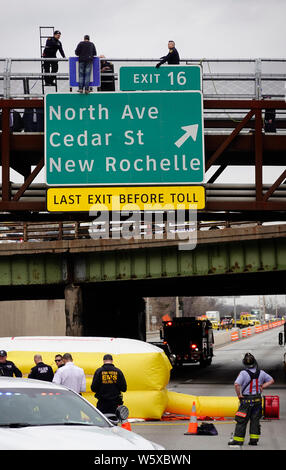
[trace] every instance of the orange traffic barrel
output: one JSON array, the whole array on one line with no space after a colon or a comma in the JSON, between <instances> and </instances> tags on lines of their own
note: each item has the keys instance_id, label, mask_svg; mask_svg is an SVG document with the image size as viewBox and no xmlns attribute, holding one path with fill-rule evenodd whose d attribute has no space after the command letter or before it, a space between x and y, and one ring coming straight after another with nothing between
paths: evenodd
<instances>
[{"instance_id":1,"label":"orange traffic barrel","mask_svg":"<svg viewBox=\"0 0 286 470\"><path fill-rule=\"evenodd\" d=\"M235 332L231 334L231 341L235 341L239 339L239 337L238 332Z\"/></svg>"}]
</instances>

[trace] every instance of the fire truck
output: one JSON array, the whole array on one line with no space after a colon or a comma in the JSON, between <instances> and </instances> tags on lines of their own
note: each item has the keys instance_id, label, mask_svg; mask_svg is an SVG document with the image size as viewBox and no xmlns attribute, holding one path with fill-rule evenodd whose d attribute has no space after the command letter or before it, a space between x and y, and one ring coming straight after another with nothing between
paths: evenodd
<instances>
[{"instance_id":1,"label":"fire truck","mask_svg":"<svg viewBox=\"0 0 286 470\"><path fill-rule=\"evenodd\" d=\"M176 366L180 366L186 363L198 363L202 366L207 366L211 364L213 355L214 338L213 335L212 323L207 319L200 320L193 317L177 317L169 321L164 321L160 333L160 337L165 347L165 351L169 350L169 357L174 367Z\"/></svg>"}]
</instances>

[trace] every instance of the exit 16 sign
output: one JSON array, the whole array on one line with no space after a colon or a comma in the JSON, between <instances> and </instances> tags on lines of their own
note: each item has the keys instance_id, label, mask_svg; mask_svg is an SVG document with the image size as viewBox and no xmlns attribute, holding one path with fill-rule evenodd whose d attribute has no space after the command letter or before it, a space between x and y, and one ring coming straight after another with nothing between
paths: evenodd
<instances>
[{"instance_id":1,"label":"exit 16 sign","mask_svg":"<svg viewBox=\"0 0 286 470\"><path fill-rule=\"evenodd\" d=\"M45 157L46 181L48 185L155 185L197 183L202 183L204 179L203 101L201 91L186 91L184 92L114 92L83 95L53 93L46 95L45 110Z\"/></svg>"},{"instance_id":2,"label":"exit 16 sign","mask_svg":"<svg viewBox=\"0 0 286 470\"><path fill-rule=\"evenodd\" d=\"M119 70L119 88L123 91L174 91L202 91L202 67L199 65L188 65L184 66L180 65L168 65L157 68L154 66L122 66Z\"/></svg>"}]
</instances>

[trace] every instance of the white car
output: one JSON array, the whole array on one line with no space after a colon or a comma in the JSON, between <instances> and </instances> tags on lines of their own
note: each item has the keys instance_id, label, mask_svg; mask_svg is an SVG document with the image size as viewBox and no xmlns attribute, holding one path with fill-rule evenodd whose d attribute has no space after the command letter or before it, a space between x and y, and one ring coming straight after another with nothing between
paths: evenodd
<instances>
[{"instance_id":1,"label":"white car","mask_svg":"<svg viewBox=\"0 0 286 470\"><path fill-rule=\"evenodd\" d=\"M64 387L53 383L30 379L20 378L0 377L0 450L138 450L164 450L164 448L130 431L115 425L102 414L88 401L76 393Z\"/></svg>"}]
</instances>

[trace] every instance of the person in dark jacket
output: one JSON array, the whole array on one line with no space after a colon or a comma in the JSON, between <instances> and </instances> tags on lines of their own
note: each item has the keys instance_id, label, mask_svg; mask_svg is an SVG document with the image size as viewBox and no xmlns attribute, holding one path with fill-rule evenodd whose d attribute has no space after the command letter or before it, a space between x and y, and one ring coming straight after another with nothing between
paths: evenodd
<instances>
[{"instance_id":1,"label":"person in dark jacket","mask_svg":"<svg viewBox=\"0 0 286 470\"><path fill-rule=\"evenodd\" d=\"M64 53L61 41L59 40L61 36L61 32L57 30L54 33L53 37L47 39L45 47L43 53L44 58L57 58L57 52L59 51L62 57L65 58L65 53ZM58 61L44 61L44 69L45 73L56 73L58 70ZM45 79L45 85L55 85L55 76L46 76Z\"/></svg>"},{"instance_id":2,"label":"person in dark jacket","mask_svg":"<svg viewBox=\"0 0 286 470\"><path fill-rule=\"evenodd\" d=\"M94 374L91 386L91 390L95 392L95 396L98 400L97 407L103 414L115 414L117 407L123 404L122 392L126 392L127 388L126 380L122 371L114 366L112 357L110 354L106 354L103 358L103 366L97 369Z\"/></svg>"},{"instance_id":3,"label":"person in dark jacket","mask_svg":"<svg viewBox=\"0 0 286 470\"><path fill-rule=\"evenodd\" d=\"M28 378L36 379L45 381L52 382L54 375L52 367L48 365L43 363L42 356L38 354L34 356L34 361L36 365L36 366L32 368L28 376Z\"/></svg>"},{"instance_id":4,"label":"person in dark jacket","mask_svg":"<svg viewBox=\"0 0 286 470\"><path fill-rule=\"evenodd\" d=\"M168 46L169 52L166 56L161 57L161 58L160 62L156 65L156 68L158 68L163 64L167 62L169 66L170 65L173 65L180 64L180 57L178 52L176 48L175 47L175 42L171 40L168 42Z\"/></svg>"},{"instance_id":5,"label":"person in dark jacket","mask_svg":"<svg viewBox=\"0 0 286 470\"><path fill-rule=\"evenodd\" d=\"M82 93L85 87L85 93L89 93L89 88L91 72L93 61L93 57L97 55L96 49L94 43L90 41L89 35L85 35L84 40L79 43L76 48L75 53L79 58L79 92Z\"/></svg>"},{"instance_id":6,"label":"person in dark jacket","mask_svg":"<svg viewBox=\"0 0 286 470\"><path fill-rule=\"evenodd\" d=\"M0 350L0 376L13 377L14 375L17 377L22 377L22 373L15 365L12 361L7 361L7 352L4 350Z\"/></svg>"},{"instance_id":7,"label":"person in dark jacket","mask_svg":"<svg viewBox=\"0 0 286 470\"><path fill-rule=\"evenodd\" d=\"M101 58L100 64L101 72L101 84L99 88L99 91L115 91L115 90L114 67L112 63L106 60L105 56L101 54L100 58Z\"/></svg>"}]
</instances>

